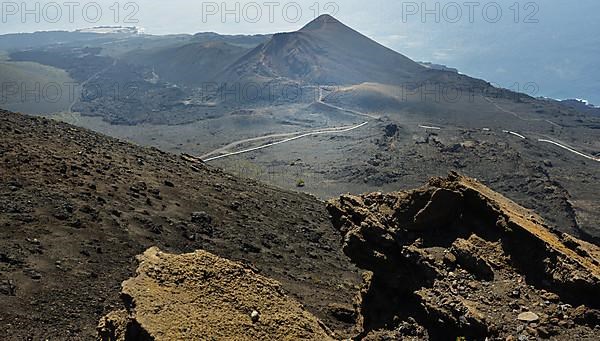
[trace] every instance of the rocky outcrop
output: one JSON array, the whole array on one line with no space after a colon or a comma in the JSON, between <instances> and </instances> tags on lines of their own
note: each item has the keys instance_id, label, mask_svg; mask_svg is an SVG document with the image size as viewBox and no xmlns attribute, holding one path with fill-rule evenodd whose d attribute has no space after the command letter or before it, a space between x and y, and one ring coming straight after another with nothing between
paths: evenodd
<instances>
[{"instance_id":1,"label":"rocky outcrop","mask_svg":"<svg viewBox=\"0 0 600 341\"><path fill-rule=\"evenodd\" d=\"M471 179L452 174L446 179L436 178L423 188L408 192L385 194L377 193L360 196L347 195L329 202L328 208L335 226L344 234L344 252L360 267L370 272L357 302L359 338L374 339L396 338L447 339L462 337L469 339L519 339L556 337L562 339L593 339L600 330L596 319L600 305L600 285L599 248L548 228L541 218Z\"/></svg>"},{"instance_id":2,"label":"rocky outcrop","mask_svg":"<svg viewBox=\"0 0 600 341\"><path fill-rule=\"evenodd\" d=\"M122 295L126 308L112 313L101 319L98 329L100 340L205 340L216 339L251 340L329 340L331 332L315 317L309 313L297 302L287 296L278 282L264 277L238 263L224 259L204 251L180 255L166 254L154 246L137 258L140 262L136 276L124 282L122 286Z\"/></svg>"},{"instance_id":3,"label":"rocky outcrop","mask_svg":"<svg viewBox=\"0 0 600 341\"><path fill-rule=\"evenodd\" d=\"M190 161L182 155L167 154L154 148L144 148L56 121L0 111L0 320L3 327L1 340L88 340L96 338L99 315L121 305L119 294L122 282L131 276L137 268L135 257L153 246L179 254L204 250L224 258L251 264L260 273L279 282L285 291L342 338L351 337L354 324L351 313L331 309L332 304L352 308L352 298L361 279L357 270L340 249L340 234L332 226L324 203L311 196L278 189L249 179L236 177L209 166Z\"/></svg>"}]
</instances>

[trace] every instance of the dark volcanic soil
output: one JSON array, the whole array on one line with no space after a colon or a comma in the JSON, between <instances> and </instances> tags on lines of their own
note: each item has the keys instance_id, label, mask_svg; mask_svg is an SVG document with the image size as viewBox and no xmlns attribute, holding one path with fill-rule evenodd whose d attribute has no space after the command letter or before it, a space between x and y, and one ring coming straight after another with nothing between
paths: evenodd
<instances>
[{"instance_id":1,"label":"dark volcanic soil","mask_svg":"<svg viewBox=\"0 0 600 341\"><path fill-rule=\"evenodd\" d=\"M597 222L600 218L600 207L597 194L600 190L600 169L597 163L551 145L538 142L533 134L525 140L503 132L499 129L485 130L478 128L460 128L444 126L441 130L422 129L416 123L397 118L383 118L371 122L361 129L335 136L324 135L298 140L291 143L215 161L214 164L237 174L245 175L287 188L294 188L296 179L305 179L305 186L302 190L317 195L322 198L333 198L345 193L359 194L373 192L385 192L411 189L419 186L433 176L444 176L452 170L476 179L521 205L538 213L554 228L596 244L600 244L600 232ZM590 134L581 138L592 141L594 137Z\"/></svg>"},{"instance_id":2,"label":"dark volcanic soil","mask_svg":"<svg viewBox=\"0 0 600 341\"><path fill-rule=\"evenodd\" d=\"M360 275L341 250L339 234L332 226L324 204L313 197L266 186L253 181L233 177L216 169L193 163L155 149L142 148L88 131L52 121L2 111L0 115L0 281L0 324L4 340L51 339L89 339L95 336L98 319L119 305L120 283L131 276L137 264L133 257L151 246L178 253L203 249L229 259L250 262L260 273L279 281L285 290L341 336L348 336L354 321L342 318L340 313L352 308L352 299L360 282Z\"/></svg>"},{"instance_id":3,"label":"dark volcanic soil","mask_svg":"<svg viewBox=\"0 0 600 341\"><path fill-rule=\"evenodd\" d=\"M435 178L426 186L414 191L357 196L345 195L326 204L309 195L286 191L234 176L202 164L184 155L178 157L152 148L143 148L62 123L1 111L0 119L0 286L2 339L12 340L88 340L96 337L98 321L105 332L113 330L107 323L124 318L129 320L126 330L165 336L165 328L180 335L206 335L205 313L198 319L177 315L189 308L186 303L212 307L227 307L228 314L238 316L237 323L269 328L243 331L265 333L275 340L283 320L272 320L273 312L297 322L298 333L370 340L425 339L514 340L549 339L566 340L596 340L600 334L600 248L549 227L553 225L474 180L453 173L448 179ZM209 276L214 288L208 290L203 279L210 266L173 265L160 268L141 264L137 275L140 282L134 299L120 283L135 276L136 257L151 246L176 254L206 251L243 264L225 267L240 269L247 275L235 288L228 287L228 281ZM273 293L296 310L270 309L267 297ZM261 304L264 325L256 325L251 305ZM171 328L187 318L192 329ZM197 295L197 287L222 295ZM224 278L237 278L235 273L222 267ZM217 309L211 318L228 318ZM153 259L158 253L154 248L146 255ZM184 294L186 287L196 294ZM272 283L265 287L257 281Z\"/></svg>"}]
</instances>

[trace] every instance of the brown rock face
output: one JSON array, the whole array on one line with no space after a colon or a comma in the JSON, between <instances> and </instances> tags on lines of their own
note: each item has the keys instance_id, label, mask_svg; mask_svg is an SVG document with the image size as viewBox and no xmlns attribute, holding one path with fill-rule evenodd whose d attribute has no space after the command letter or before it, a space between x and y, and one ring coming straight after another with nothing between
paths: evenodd
<instances>
[{"instance_id":1,"label":"brown rock face","mask_svg":"<svg viewBox=\"0 0 600 341\"><path fill-rule=\"evenodd\" d=\"M329 333L318 319L308 312L297 302L287 296L278 282L259 275L239 264L203 251L180 255L167 254L154 247L138 257L140 264L137 270L137 276L124 282L122 292L126 308L103 317L99 324L99 340L201 340L220 339L245 340L330 340Z\"/></svg>"},{"instance_id":2,"label":"brown rock face","mask_svg":"<svg viewBox=\"0 0 600 341\"><path fill-rule=\"evenodd\" d=\"M345 196L329 202L328 208L335 226L345 235L344 252L360 267L370 272L357 303L359 310L358 323L359 339L453 339L464 336L468 339L543 338L556 337L560 339L593 339L599 335L594 316L600 306L600 269L598 260L599 248L547 228L539 217L471 179L452 174L448 179L434 179L426 186L415 191L386 194L377 193L360 196Z\"/></svg>"}]
</instances>

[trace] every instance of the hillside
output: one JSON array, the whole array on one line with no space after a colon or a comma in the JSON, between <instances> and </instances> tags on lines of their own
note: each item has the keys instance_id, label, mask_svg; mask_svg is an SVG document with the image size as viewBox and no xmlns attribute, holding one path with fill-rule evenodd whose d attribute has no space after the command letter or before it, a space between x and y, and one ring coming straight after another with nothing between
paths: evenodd
<instances>
[{"instance_id":1,"label":"hillside","mask_svg":"<svg viewBox=\"0 0 600 341\"><path fill-rule=\"evenodd\" d=\"M0 212L0 319L6 340L41 339L88 339L96 337L96 325L101 336L114 341L113 335L125 335L125 341L150 335L191 337L217 333L232 333L279 340L283 326L303 338L323 339L325 334L334 338L438 340L458 337L499 339L514 338L594 339L600 324L600 248L551 229L541 218L475 181L458 175L433 179L425 186L414 191L343 196L325 203L308 195L291 192L233 176L184 156L176 156L151 148L143 148L62 123L2 111L0 115L0 151L1 163ZM215 319L233 322L215 326ZM215 307L203 313L199 307ZM198 295L203 290L216 294Z\"/></svg>"},{"instance_id":2,"label":"hillside","mask_svg":"<svg viewBox=\"0 0 600 341\"><path fill-rule=\"evenodd\" d=\"M213 81L220 72L243 55L248 52L247 48L234 45L219 41L206 41L208 42L190 43L175 47L172 46L164 48L147 50L136 50L125 55L121 58L132 64L143 65L152 69L161 79L174 83L183 84L193 86L202 86L204 83Z\"/></svg>"},{"instance_id":3,"label":"hillside","mask_svg":"<svg viewBox=\"0 0 600 341\"><path fill-rule=\"evenodd\" d=\"M400 54L379 44L345 25L329 15L322 15L314 20L298 31L294 32L277 34L234 63L220 79L230 81L277 79L281 78L311 84L357 84L370 81L387 84L399 84L410 81L416 81L425 68L419 64Z\"/></svg>"},{"instance_id":4,"label":"hillside","mask_svg":"<svg viewBox=\"0 0 600 341\"><path fill-rule=\"evenodd\" d=\"M350 307L360 276L339 247L340 238L329 220L325 205L311 196L286 191L245 179L235 178L217 169L207 167L155 149L138 147L82 129L48 120L3 111L0 115L0 179L0 300L0 316L4 340L93 338L98 319L119 305L119 289L121 282L133 274L136 267L134 257L153 245L166 251L180 253L203 249L219 256L252 264L258 273L280 281L282 288L330 327L347 336L351 323L339 321L331 307Z\"/></svg>"},{"instance_id":5,"label":"hillside","mask_svg":"<svg viewBox=\"0 0 600 341\"><path fill-rule=\"evenodd\" d=\"M0 102L4 108L16 111L27 112L33 114L48 114L68 110L73 99L62 95L69 92L65 84L71 84L75 81L64 70L32 62L13 62L0 60L0 77L3 87ZM28 94L21 89L26 89L30 91ZM51 102L47 101L47 98L51 99ZM47 97L42 98L42 94Z\"/></svg>"},{"instance_id":6,"label":"hillside","mask_svg":"<svg viewBox=\"0 0 600 341\"><path fill-rule=\"evenodd\" d=\"M214 165L229 171L294 190L299 177L305 180L304 191L323 198L331 198L347 192L355 193L407 189L417 186L433 175L441 176L453 170L477 179L519 203L539 213L555 228L593 242L600 240L600 231L596 223L600 216L597 194L600 183L597 169L599 116L590 108L538 98L495 87L489 83L459 73L424 67L362 35L330 16L321 16L295 32L261 36L228 36L211 33L165 36L134 36L108 44L93 40L80 47L74 43L11 53L11 59L47 64L64 70L83 87L84 93L101 93L69 104L70 112L56 115L69 122L144 145L156 146L161 150L198 156L224 154L275 142L284 135L369 123L342 136L314 135L218 160ZM386 137L387 125L398 127L398 133ZM35 107L55 108L56 104L42 102Z\"/></svg>"}]
</instances>

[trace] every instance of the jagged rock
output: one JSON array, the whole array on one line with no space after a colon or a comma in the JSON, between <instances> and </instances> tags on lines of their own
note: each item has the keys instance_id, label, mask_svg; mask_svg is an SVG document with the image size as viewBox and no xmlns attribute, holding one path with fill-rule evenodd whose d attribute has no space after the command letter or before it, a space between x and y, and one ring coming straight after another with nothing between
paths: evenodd
<instances>
[{"instance_id":1,"label":"jagged rock","mask_svg":"<svg viewBox=\"0 0 600 341\"><path fill-rule=\"evenodd\" d=\"M98 339L105 341L122 341L132 339L142 339L139 330L132 319L131 319L127 310L121 309L110 313L101 319L98 325Z\"/></svg>"},{"instance_id":2,"label":"jagged rock","mask_svg":"<svg viewBox=\"0 0 600 341\"><path fill-rule=\"evenodd\" d=\"M140 264L134 277L124 282L122 287L125 309L111 313L101 319L98 326L98 339L103 340L192 340L219 339L260 340L331 340L330 333L316 317L304 310L300 304L286 295L278 282L259 275L238 263L233 262L203 251L180 255L166 254L154 246L138 257Z\"/></svg>"},{"instance_id":3,"label":"jagged rock","mask_svg":"<svg viewBox=\"0 0 600 341\"><path fill-rule=\"evenodd\" d=\"M511 335L522 323L519 319L546 323L556 313L554 304L538 304L545 301L568 302L573 305L585 304L594 308L600 307L600 269L598 261L599 248L565 235L549 230L538 216L471 179L454 174L446 178L433 178L427 186L413 191L386 194L376 193L359 196L347 195L329 202L327 207L335 227L344 234L344 252L360 267L371 272L358 300L357 330L361 336L404 337L396 331L410 318L426 328L428 337L435 339L463 337L474 339L518 337L525 335ZM558 320L558 325L539 332L534 328L527 331L531 335L545 334L567 339L589 337L596 334L589 322L596 319L587 310L579 309L578 318L566 321ZM536 315L522 313L518 320L514 312L523 312L522 305L532 306L536 304Z\"/></svg>"},{"instance_id":4,"label":"jagged rock","mask_svg":"<svg viewBox=\"0 0 600 341\"><path fill-rule=\"evenodd\" d=\"M419 228L444 225L449 223L456 219L456 215L460 212L460 207L462 204L462 195L460 193L442 188L435 190L430 200L414 217L414 222Z\"/></svg>"},{"instance_id":5,"label":"jagged rock","mask_svg":"<svg viewBox=\"0 0 600 341\"><path fill-rule=\"evenodd\" d=\"M572 317L576 322L586 324L591 327L600 326L600 310L594 309L590 309L582 305L575 309L572 313Z\"/></svg>"},{"instance_id":6,"label":"jagged rock","mask_svg":"<svg viewBox=\"0 0 600 341\"><path fill-rule=\"evenodd\" d=\"M490 265L480 253L479 251L485 252L483 248L478 248L478 246L470 241L476 239L480 240L480 245L485 242L475 235L474 235L468 240L458 239L452 244L451 251L455 256L458 263L464 268L474 274L479 278L489 281L493 280L494 274L492 267Z\"/></svg>"}]
</instances>

